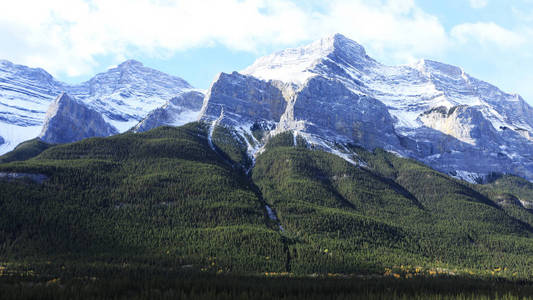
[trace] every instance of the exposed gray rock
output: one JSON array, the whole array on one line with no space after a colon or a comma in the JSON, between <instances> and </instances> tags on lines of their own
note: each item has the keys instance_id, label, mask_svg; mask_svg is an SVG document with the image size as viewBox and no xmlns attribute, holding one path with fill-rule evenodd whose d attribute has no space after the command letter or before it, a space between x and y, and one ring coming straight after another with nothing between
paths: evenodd
<instances>
[{"instance_id":1,"label":"exposed gray rock","mask_svg":"<svg viewBox=\"0 0 533 300\"><path fill-rule=\"evenodd\" d=\"M420 115L419 120L426 126L451 136L462 142L475 146L485 148L496 148L503 143L503 140L493 126L476 107L461 105L448 109L442 106L430 110Z\"/></svg>"},{"instance_id":2,"label":"exposed gray rock","mask_svg":"<svg viewBox=\"0 0 533 300\"><path fill-rule=\"evenodd\" d=\"M197 91L184 92L178 96L171 99L165 105L150 112L147 117L134 127L133 132L143 132L157 127L166 125L173 126L180 126L198 119L203 102L204 94Z\"/></svg>"},{"instance_id":3,"label":"exposed gray rock","mask_svg":"<svg viewBox=\"0 0 533 300\"><path fill-rule=\"evenodd\" d=\"M12 150L20 143L37 137L41 131L47 109L57 96L63 91L84 104L102 114L104 120L114 126L120 133L130 129L146 117L149 112L163 105L172 98L192 88L187 82L178 77L169 75L147 67L134 60L128 60L80 84L73 85L57 81L43 69L17 65L5 60L0 60L0 133L5 141L0 146L0 155Z\"/></svg>"},{"instance_id":4,"label":"exposed gray rock","mask_svg":"<svg viewBox=\"0 0 533 300\"><path fill-rule=\"evenodd\" d=\"M418 159L437 169L467 180L484 176L492 172L510 173L533 180L533 109L520 96L506 93L490 84L474 78L464 72L461 68L429 60L422 60L412 66L386 66L369 57L362 46L340 34L336 34L299 48L285 50L260 58L242 73L266 80L279 80L287 84L295 84L303 88L319 76L339 83L362 99L375 99L383 103L391 115L395 133L389 129L387 119L378 106L374 105L368 111L363 104L360 113L351 110L335 97L330 95L332 88L322 87L309 92L316 98L324 97L322 101L308 102L300 106L294 105L294 120L299 121L298 114L304 114L303 119L316 108L313 124L307 128L324 139L331 138L342 141L347 137L369 148L380 145L401 155ZM361 140L347 132L358 126L346 125L346 121L362 120L369 137ZM291 125L285 126L284 130L299 129L298 123L293 121ZM401 147L396 147L394 134L398 135ZM334 135L330 130L335 122L339 122ZM345 110L349 119L338 113ZM363 112L370 114L367 120ZM373 123L379 129L371 128ZM336 153L330 146L330 152Z\"/></svg>"},{"instance_id":5,"label":"exposed gray rock","mask_svg":"<svg viewBox=\"0 0 533 300\"><path fill-rule=\"evenodd\" d=\"M377 100L365 95L357 94L348 89L339 81L319 76L312 77L301 86L274 81L263 81L251 76L246 76L235 72L231 74L221 74L207 93L202 110L201 119L214 124L234 127L238 132L249 131L251 126L259 126L264 129L270 130L270 136L286 131L293 131L297 135L305 136L313 144L322 148L328 148L336 142L355 143L372 149L378 147L394 150L401 148L400 142L394 130L393 120L384 104ZM270 128L263 124L271 124Z\"/></svg>"},{"instance_id":6,"label":"exposed gray rock","mask_svg":"<svg viewBox=\"0 0 533 300\"><path fill-rule=\"evenodd\" d=\"M329 140L355 143L371 149L378 147L397 149L400 145L399 140L395 132L392 119L385 105L379 101L365 95L355 94L338 81L325 78L321 76L317 76L308 80L304 86L296 92L292 106L292 111L287 111L285 115L287 119L304 124L302 128L287 126L287 129L310 134Z\"/></svg>"},{"instance_id":7,"label":"exposed gray rock","mask_svg":"<svg viewBox=\"0 0 533 300\"><path fill-rule=\"evenodd\" d=\"M1 135L0 137L0 145L4 144L5 142L5 141Z\"/></svg>"},{"instance_id":8,"label":"exposed gray rock","mask_svg":"<svg viewBox=\"0 0 533 300\"><path fill-rule=\"evenodd\" d=\"M8 180L8 181L24 179L29 179L37 183L43 183L49 177L43 174L24 173L10 172L0 172L0 180Z\"/></svg>"},{"instance_id":9,"label":"exposed gray rock","mask_svg":"<svg viewBox=\"0 0 533 300\"><path fill-rule=\"evenodd\" d=\"M89 108L84 104L76 100L63 93L52 102L47 112L41 134L39 136L41 140L52 144L73 142L92 137L107 136L119 133L114 127L105 122L101 115L93 109Z\"/></svg>"},{"instance_id":10,"label":"exposed gray rock","mask_svg":"<svg viewBox=\"0 0 533 300\"><path fill-rule=\"evenodd\" d=\"M217 119L224 110L224 117L219 124L226 125L251 124L264 121L271 122L279 122L281 116L285 111L287 101L284 96L281 89L273 82L268 82L234 72L231 74L221 73L212 85L207 94L201 111L200 118L205 121L212 121Z\"/></svg>"}]
</instances>

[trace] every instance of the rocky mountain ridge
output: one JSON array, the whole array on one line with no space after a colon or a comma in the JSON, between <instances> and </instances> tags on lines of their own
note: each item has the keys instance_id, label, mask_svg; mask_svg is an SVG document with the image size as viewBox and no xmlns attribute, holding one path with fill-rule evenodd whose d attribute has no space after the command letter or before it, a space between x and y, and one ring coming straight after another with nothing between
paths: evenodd
<instances>
[{"instance_id":1,"label":"rocky mountain ridge","mask_svg":"<svg viewBox=\"0 0 533 300\"><path fill-rule=\"evenodd\" d=\"M55 80L52 75L39 68L31 68L2 60L0 64L0 132L0 154L6 153L22 142L37 137L41 131L50 104L63 92L67 93L73 99L102 115L105 122L114 127L116 132L123 132L130 129L147 116L149 112L164 105L167 101L184 92L194 90L187 82L178 77L169 75L144 66L138 61L130 60L97 75L87 81L77 85L68 84Z\"/></svg>"},{"instance_id":2,"label":"rocky mountain ridge","mask_svg":"<svg viewBox=\"0 0 533 300\"><path fill-rule=\"evenodd\" d=\"M511 173L533 180L533 144L530 137L533 130L533 110L520 96L508 94L489 84L468 75L461 68L424 59L411 66L386 66L369 57L362 46L338 33L303 47L285 50L259 59L241 73L221 74L207 94L202 119L209 121L218 116L215 112L224 106L224 118L221 123L232 124L238 128L247 127L250 122L269 123L273 129L270 135L289 130L303 137L311 144L354 161L353 154L346 153L342 144L353 143L369 149L380 147L403 156L417 159L439 170L469 181L478 180L492 172ZM264 84L277 87L278 91L266 93L276 95L269 100L279 102L279 95L289 95L275 107L286 107L284 113L272 112L273 117L265 118L271 112L263 110L265 106L252 103L248 98L265 91ZM262 111L260 117L247 111ZM226 99L222 95L234 95ZM247 92L243 95L243 86Z\"/></svg>"},{"instance_id":3,"label":"rocky mountain ridge","mask_svg":"<svg viewBox=\"0 0 533 300\"><path fill-rule=\"evenodd\" d=\"M365 165L347 146L354 144L368 149L381 148L401 156L414 158L438 170L474 183L493 172L514 174L533 180L533 110L520 96L506 93L492 85L472 77L458 67L424 59L410 66L386 66L370 57L362 46L338 33L302 47L284 50L261 58L241 72L221 73L212 84L205 97L181 79L147 68L137 61L128 61L77 86L69 86L56 81L43 70L15 67L27 89L16 89L5 83L1 92L16 100L18 96L35 107L29 110L24 106L10 105L13 111L19 111L18 115L5 110L1 125L33 130L44 116L41 111L48 98L59 90L67 90L71 96L98 113L120 133L134 127L133 131L145 131L161 125L178 125L199 119L211 124L210 133L217 126L224 126L234 130L247 144L249 155L254 159L271 136L288 131L293 133L295 144L298 138L304 139L310 147L321 149L336 154L357 165ZM12 147L11 136L2 128L4 143L0 150ZM4 82L12 83L17 76L4 76ZM14 66L2 68L11 70Z\"/></svg>"},{"instance_id":4,"label":"rocky mountain ridge","mask_svg":"<svg viewBox=\"0 0 533 300\"><path fill-rule=\"evenodd\" d=\"M91 137L101 137L113 135L118 133L115 127L105 122L101 114L85 105L77 100L71 98L65 93L61 93L51 104L46 115L42 130L39 136L41 140L50 144L55 144L72 142Z\"/></svg>"}]
</instances>

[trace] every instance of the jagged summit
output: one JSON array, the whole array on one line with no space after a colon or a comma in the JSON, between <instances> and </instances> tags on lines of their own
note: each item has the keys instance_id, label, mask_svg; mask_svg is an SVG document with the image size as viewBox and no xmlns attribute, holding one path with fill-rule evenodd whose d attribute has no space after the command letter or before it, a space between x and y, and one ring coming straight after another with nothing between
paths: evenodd
<instances>
[{"instance_id":1,"label":"jagged summit","mask_svg":"<svg viewBox=\"0 0 533 300\"><path fill-rule=\"evenodd\" d=\"M67 95L64 91L52 102L47 112L43 127L39 138L44 141L50 143L61 143L77 141L85 138L99 136L107 136L118 133L116 129L104 121L103 117L99 113Z\"/></svg>"},{"instance_id":2,"label":"jagged summit","mask_svg":"<svg viewBox=\"0 0 533 300\"><path fill-rule=\"evenodd\" d=\"M292 48L280 51L270 55L259 58L251 65L240 73L252 75L265 80L274 79L286 82L292 82L302 84L309 78L317 74L315 69L317 65L331 56L331 60L335 57L346 60L360 60L364 61L371 60L366 54L365 49L360 45L354 41L347 38L341 34L337 33L323 38L308 45L296 48Z\"/></svg>"},{"instance_id":3,"label":"jagged summit","mask_svg":"<svg viewBox=\"0 0 533 300\"><path fill-rule=\"evenodd\" d=\"M450 77L459 80L469 81L469 75L465 73L463 69L457 66L452 65L436 61L426 59L422 59L409 66L419 71L429 77L433 74L443 74Z\"/></svg>"},{"instance_id":4,"label":"jagged summit","mask_svg":"<svg viewBox=\"0 0 533 300\"><path fill-rule=\"evenodd\" d=\"M128 60L115 67L96 75L89 80L80 84L68 84L55 80L52 75L41 69L14 64L5 60L0 60L0 134L5 142L0 145L0 154L10 151L21 142L37 137L41 131L49 105L64 91L73 98L101 114L106 122L110 124L121 132L128 130L147 116L149 112L163 105L169 100L186 91L190 91L194 88L181 78L152 69L135 60Z\"/></svg>"},{"instance_id":5,"label":"jagged summit","mask_svg":"<svg viewBox=\"0 0 533 300\"><path fill-rule=\"evenodd\" d=\"M0 63L0 96L5 96L0 103L1 136L7 141L0 150L12 147L16 136L23 135L22 128L31 128L25 136L29 136L44 116L42 106L61 91L66 91L82 105L99 114L103 121L123 133L143 120L138 130L164 124L177 124L185 120L195 119L201 104L200 119L210 123L212 128L219 125L233 127L246 140L253 130L261 130L260 136L268 137L286 131L292 131L295 139L302 137L310 144L339 155L351 162L357 161L342 145L355 144L371 149L378 147L420 160L439 170L471 178L492 172L512 173L533 180L533 109L519 96L506 93L492 85L468 75L460 67L429 60L422 60L410 66L387 66L369 57L361 45L340 34L334 34L304 46L285 50L260 58L241 73L219 73L202 102L200 93L185 94L193 90L190 85L180 78L151 69L134 60L128 60L80 85L50 84L24 72L17 73ZM248 152L256 154L265 141L249 141ZM67 124L79 124L67 118ZM25 105L19 105L21 99L26 99ZM190 101L196 106L186 108ZM69 111L77 111L76 105ZM101 120L95 114L93 120Z\"/></svg>"},{"instance_id":6,"label":"jagged summit","mask_svg":"<svg viewBox=\"0 0 533 300\"><path fill-rule=\"evenodd\" d=\"M121 68L127 68L137 66L135 67L140 67L145 66L142 63L134 59L129 59L121 63L116 67Z\"/></svg>"},{"instance_id":7,"label":"jagged summit","mask_svg":"<svg viewBox=\"0 0 533 300\"><path fill-rule=\"evenodd\" d=\"M329 37L323 38L322 40L332 43L333 47L333 51L335 54L339 54L343 56L347 56L352 59L360 59L365 60L369 58L364 47L353 40L350 39L341 34L337 33Z\"/></svg>"},{"instance_id":8,"label":"jagged summit","mask_svg":"<svg viewBox=\"0 0 533 300\"><path fill-rule=\"evenodd\" d=\"M0 60L0 73L7 73L9 72L13 74L12 76L25 77L30 77L27 79L34 81L42 81L54 85L60 85L62 84L54 80L53 76L42 68L34 68L22 65L16 64L10 61L6 60Z\"/></svg>"},{"instance_id":9,"label":"jagged summit","mask_svg":"<svg viewBox=\"0 0 533 300\"><path fill-rule=\"evenodd\" d=\"M431 60L422 60L410 66L386 66L369 57L362 46L340 34L334 34L302 47L289 49L260 58L252 65L243 71L249 77L240 77L233 73L229 81L223 76L219 77L208 93L205 112L210 112L203 118L210 120L219 116L219 107L224 106L224 118L220 124L236 123L242 128L249 121L258 120L262 123L268 123L273 135L285 131L291 131L306 138L308 142L336 154L344 155L342 147L336 149L330 142L340 142L351 141L368 148L381 147L408 157L416 158L439 170L468 179L492 172L513 173L533 180L533 161L529 153L533 152L533 110L521 97L503 92L493 85L468 75L462 68ZM263 106L261 117L249 112L260 108L242 110L242 107L255 104L248 98L257 99L255 95L263 93L265 82L256 81L255 77L273 83L281 81L285 86L276 83L273 87L281 92L285 101L273 107L286 107L280 118L269 117L268 106ZM262 105L277 99L271 92L267 102L257 103Z\"/></svg>"},{"instance_id":10,"label":"jagged summit","mask_svg":"<svg viewBox=\"0 0 533 300\"><path fill-rule=\"evenodd\" d=\"M194 89L191 85L180 77L170 75L148 67L135 60L127 60L116 67L96 75L88 81L74 87L69 93L76 98L86 103L92 108L103 114L104 118L121 132L128 130L134 126L145 117L151 111L163 105L169 100L186 90Z\"/></svg>"}]
</instances>

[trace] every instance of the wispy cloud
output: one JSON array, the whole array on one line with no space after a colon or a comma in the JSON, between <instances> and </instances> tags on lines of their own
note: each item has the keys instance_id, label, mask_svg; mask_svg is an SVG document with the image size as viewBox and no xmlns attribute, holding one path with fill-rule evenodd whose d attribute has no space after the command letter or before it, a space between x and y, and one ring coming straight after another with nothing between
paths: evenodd
<instances>
[{"instance_id":1,"label":"wispy cloud","mask_svg":"<svg viewBox=\"0 0 533 300\"><path fill-rule=\"evenodd\" d=\"M513 47L517 47L523 45L527 40L525 37L518 33L504 28L492 22L486 23L481 22L477 23L466 23L458 25L452 28L451 32L451 36L459 42L462 43L476 42L481 44L484 46L493 46L506 48Z\"/></svg>"},{"instance_id":2,"label":"wispy cloud","mask_svg":"<svg viewBox=\"0 0 533 300\"><path fill-rule=\"evenodd\" d=\"M2 8L5 13L0 14L0 57L22 64L42 67L56 74L72 76L92 74L95 68L102 68L100 57L114 57L110 63L116 63L135 54L155 58L168 56L197 47L209 47L213 45L221 45L231 49L266 55L265 49L281 48L298 45L336 32L340 32L364 45L370 54L388 63L406 63L416 58L446 59L449 53L480 51L484 52L488 61L493 61L489 54L495 49L499 49L495 55L508 55L509 60L516 60L527 55L515 49L531 47L533 38L532 26L523 26L519 28L505 28L494 22L475 22L458 24L447 29L438 17L425 11L413 0L333 0L327 1L261 0L83 0L20 0L16 1L4 1ZM482 8L488 4L487 0L469 0L472 7ZM521 13L515 9L514 14Z\"/></svg>"},{"instance_id":3,"label":"wispy cloud","mask_svg":"<svg viewBox=\"0 0 533 300\"><path fill-rule=\"evenodd\" d=\"M488 3L488 0L469 0L470 6L477 9L486 7Z\"/></svg>"},{"instance_id":4,"label":"wispy cloud","mask_svg":"<svg viewBox=\"0 0 533 300\"><path fill-rule=\"evenodd\" d=\"M43 67L55 73L63 72L73 76L90 72L97 63L95 57L102 55L114 55L119 59L129 55L129 51L139 51L150 56L158 56L192 48L220 44L232 49L255 52L265 46L293 45L303 41L309 41L334 32L341 32L355 39L376 51L390 51L399 57L423 55L440 51L447 45L446 32L437 19L418 8L412 0L366 1L335 0L313 6L286 0L187 0L177 1L155 0L51 0L47 1L31 0L21 0L4 3L3 9L10 12L0 17L0 56L21 63Z\"/></svg>"}]
</instances>

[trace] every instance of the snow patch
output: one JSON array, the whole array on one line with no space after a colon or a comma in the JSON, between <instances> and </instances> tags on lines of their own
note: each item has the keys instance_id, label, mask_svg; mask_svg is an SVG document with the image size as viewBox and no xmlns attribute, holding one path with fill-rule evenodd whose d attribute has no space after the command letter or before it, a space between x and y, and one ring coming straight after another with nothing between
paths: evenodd
<instances>
[{"instance_id":1,"label":"snow patch","mask_svg":"<svg viewBox=\"0 0 533 300\"><path fill-rule=\"evenodd\" d=\"M488 175L479 173L466 171L462 170L457 170L456 172L455 170L455 175L451 174L450 175L450 176L455 178L461 180L474 184L478 184L479 182L483 180L483 178Z\"/></svg>"},{"instance_id":2,"label":"snow patch","mask_svg":"<svg viewBox=\"0 0 533 300\"><path fill-rule=\"evenodd\" d=\"M267 212L269 219L273 220L274 221L278 222L278 224L280 231L284 232L284 229L280 223L279 225L279 221L275 213L272 208L268 205L265 205L265 208Z\"/></svg>"},{"instance_id":3,"label":"snow patch","mask_svg":"<svg viewBox=\"0 0 533 300\"><path fill-rule=\"evenodd\" d=\"M201 111L185 110L184 111L177 115L175 119L171 125L174 126L181 126L189 123L194 122L198 119L199 116Z\"/></svg>"},{"instance_id":4,"label":"snow patch","mask_svg":"<svg viewBox=\"0 0 533 300\"><path fill-rule=\"evenodd\" d=\"M4 154L12 150L19 144L23 142L37 137L41 131L41 125L37 126L30 126L26 127L17 125L0 122L0 136L2 136L4 140L4 144L0 144L0 155Z\"/></svg>"},{"instance_id":5,"label":"snow patch","mask_svg":"<svg viewBox=\"0 0 533 300\"><path fill-rule=\"evenodd\" d=\"M216 127L224 117L224 110L222 106L220 115L217 119L213 120L210 126L208 136L208 143L211 149L216 152L216 149L212 140L212 138L214 131Z\"/></svg>"},{"instance_id":6,"label":"snow patch","mask_svg":"<svg viewBox=\"0 0 533 300\"><path fill-rule=\"evenodd\" d=\"M31 180L37 183L43 183L49 177L43 174L23 173L9 172L11 173L5 172L0 172L0 179L13 180L22 179L26 178Z\"/></svg>"}]
</instances>

